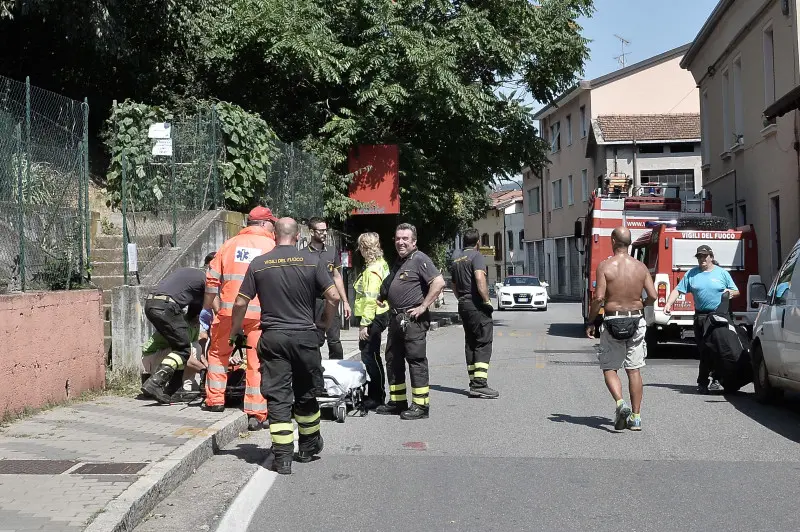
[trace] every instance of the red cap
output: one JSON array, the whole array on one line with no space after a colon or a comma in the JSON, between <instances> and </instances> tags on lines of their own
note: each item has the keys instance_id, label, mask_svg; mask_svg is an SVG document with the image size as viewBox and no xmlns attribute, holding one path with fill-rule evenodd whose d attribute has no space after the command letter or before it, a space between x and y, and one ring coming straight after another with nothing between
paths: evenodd
<instances>
[{"instance_id":1,"label":"red cap","mask_svg":"<svg viewBox=\"0 0 800 532\"><path fill-rule=\"evenodd\" d=\"M248 219L252 221L266 221L277 222L277 217L275 217L270 209L266 207L258 206L251 210L248 215Z\"/></svg>"}]
</instances>

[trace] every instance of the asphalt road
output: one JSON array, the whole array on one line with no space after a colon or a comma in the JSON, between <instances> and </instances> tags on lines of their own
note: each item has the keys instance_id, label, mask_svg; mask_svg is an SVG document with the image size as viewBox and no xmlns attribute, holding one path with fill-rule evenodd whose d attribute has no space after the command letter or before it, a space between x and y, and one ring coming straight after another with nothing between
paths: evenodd
<instances>
[{"instance_id":1,"label":"asphalt road","mask_svg":"<svg viewBox=\"0 0 800 532\"><path fill-rule=\"evenodd\" d=\"M468 383L463 357L463 330L457 326L430 333L428 346L431 369L431 418L415 422L375 415L322 424L326 448L318 461L295 465L292 477L275 477L270 489L246 494L260 501L247 531L401 531L616 530L657 531L707 529L728 530L800 530L800 512L796 492L800 476L800 401L794 396L778 407L761 406L752 399L752 385L733 397L695 395L696 364L691 347L672 345L649 357L644 373L643 432L613 431L614 402L606 390L596 361L595 342L582 337L579 305L551 303L549 312L496 312L494 353L489 382L502 393L498 400L469 399L464 393ZM265 458L268 434L263 431L238 440L205 465L162 503L136 531L216 530L225 511Z\"/></svg>"}]
</instances>

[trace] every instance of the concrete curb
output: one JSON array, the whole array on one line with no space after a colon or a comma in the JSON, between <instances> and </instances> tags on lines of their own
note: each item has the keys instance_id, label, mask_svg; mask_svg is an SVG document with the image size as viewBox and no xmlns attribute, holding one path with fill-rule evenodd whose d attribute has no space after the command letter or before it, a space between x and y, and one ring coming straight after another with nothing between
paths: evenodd
<instances>
[{"instance_id":1,"label":"concrete curb","mask_svg":"<svg viewBox=\"0 0 800 532\"><path fill-rule=\"evenodd\" d=\"M453 314L448 316L442 316L436 317L431 320L431 325L430 330L433 331L441 328L460 323L460 318L458 314ZM345 360L351 360L360 355L360 351L357 349L343 355ZM384 340L381 344L381 350L385 349L386 341Z\"/></svg>"},{"instance_id":2,"label":"concrete curb","mask_svg":"<svg viewBox=\"0 0 800 532\"><path fill-rule=\"evenodd\" d=\"M243 412L236 410L226 414L223 418L183 444L160 461L154 464L149 472L129 487L118 497L106 506L100 514L90 523L84 532L128 532L133 530L157 504L169 495L176 487L193 474L198 467L215 454L218 450L237 438L240 433L247 430L247 417Z\"/></svg>"}]
</instances>

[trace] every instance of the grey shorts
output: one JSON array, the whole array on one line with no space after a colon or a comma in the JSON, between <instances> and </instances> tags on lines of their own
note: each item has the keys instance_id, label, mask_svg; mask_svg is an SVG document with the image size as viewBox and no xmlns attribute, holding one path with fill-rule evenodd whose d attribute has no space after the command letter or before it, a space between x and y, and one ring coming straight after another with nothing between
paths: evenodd
<instances>
[{"instance_id":1,"label":"grey shorts","mask_svg":"<svg viewBox=\"0 0 800 532\"><path fill-rule=\"evenodd\" d=\"M637 369L645 366L645 359L647 355L645 336L647 326L643 316L639 322L638 329L632 338L625 340L617 340L611 336L604 324L600 328L600 344L598 356L602 370ZM616 317L609 317L605 320L620 319Z\"/></svg>"}]
</instances>

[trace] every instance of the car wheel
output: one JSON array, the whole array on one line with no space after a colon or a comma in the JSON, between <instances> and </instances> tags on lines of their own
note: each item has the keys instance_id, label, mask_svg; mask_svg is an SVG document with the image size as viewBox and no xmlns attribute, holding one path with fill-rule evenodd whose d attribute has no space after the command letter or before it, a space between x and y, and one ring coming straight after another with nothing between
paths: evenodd
<instances>
[{"instance_id":1,"label":"car wheel","mask_svg":"<svg viewBox=\"0 0 800 532\"><path fill-rule=\"evenodd\" d=\"M546 304L541 310L544 312L546 312L548 310L548 306Z\"/></svg>"},{"instance_id":2,"label":"car wheel","mask_svg":"<svg viewBox=\"0 0 800 532\"><path fill-rule=\"evenodd\" d=\"M761 345L755 345L752 351L753 375L755 395L757 400L763 404L768 404L773 403L781 398L783 394L783 390L773 387L769 381L768 374L768 370L765 362Z\"/></svg>"}]
</instances>

